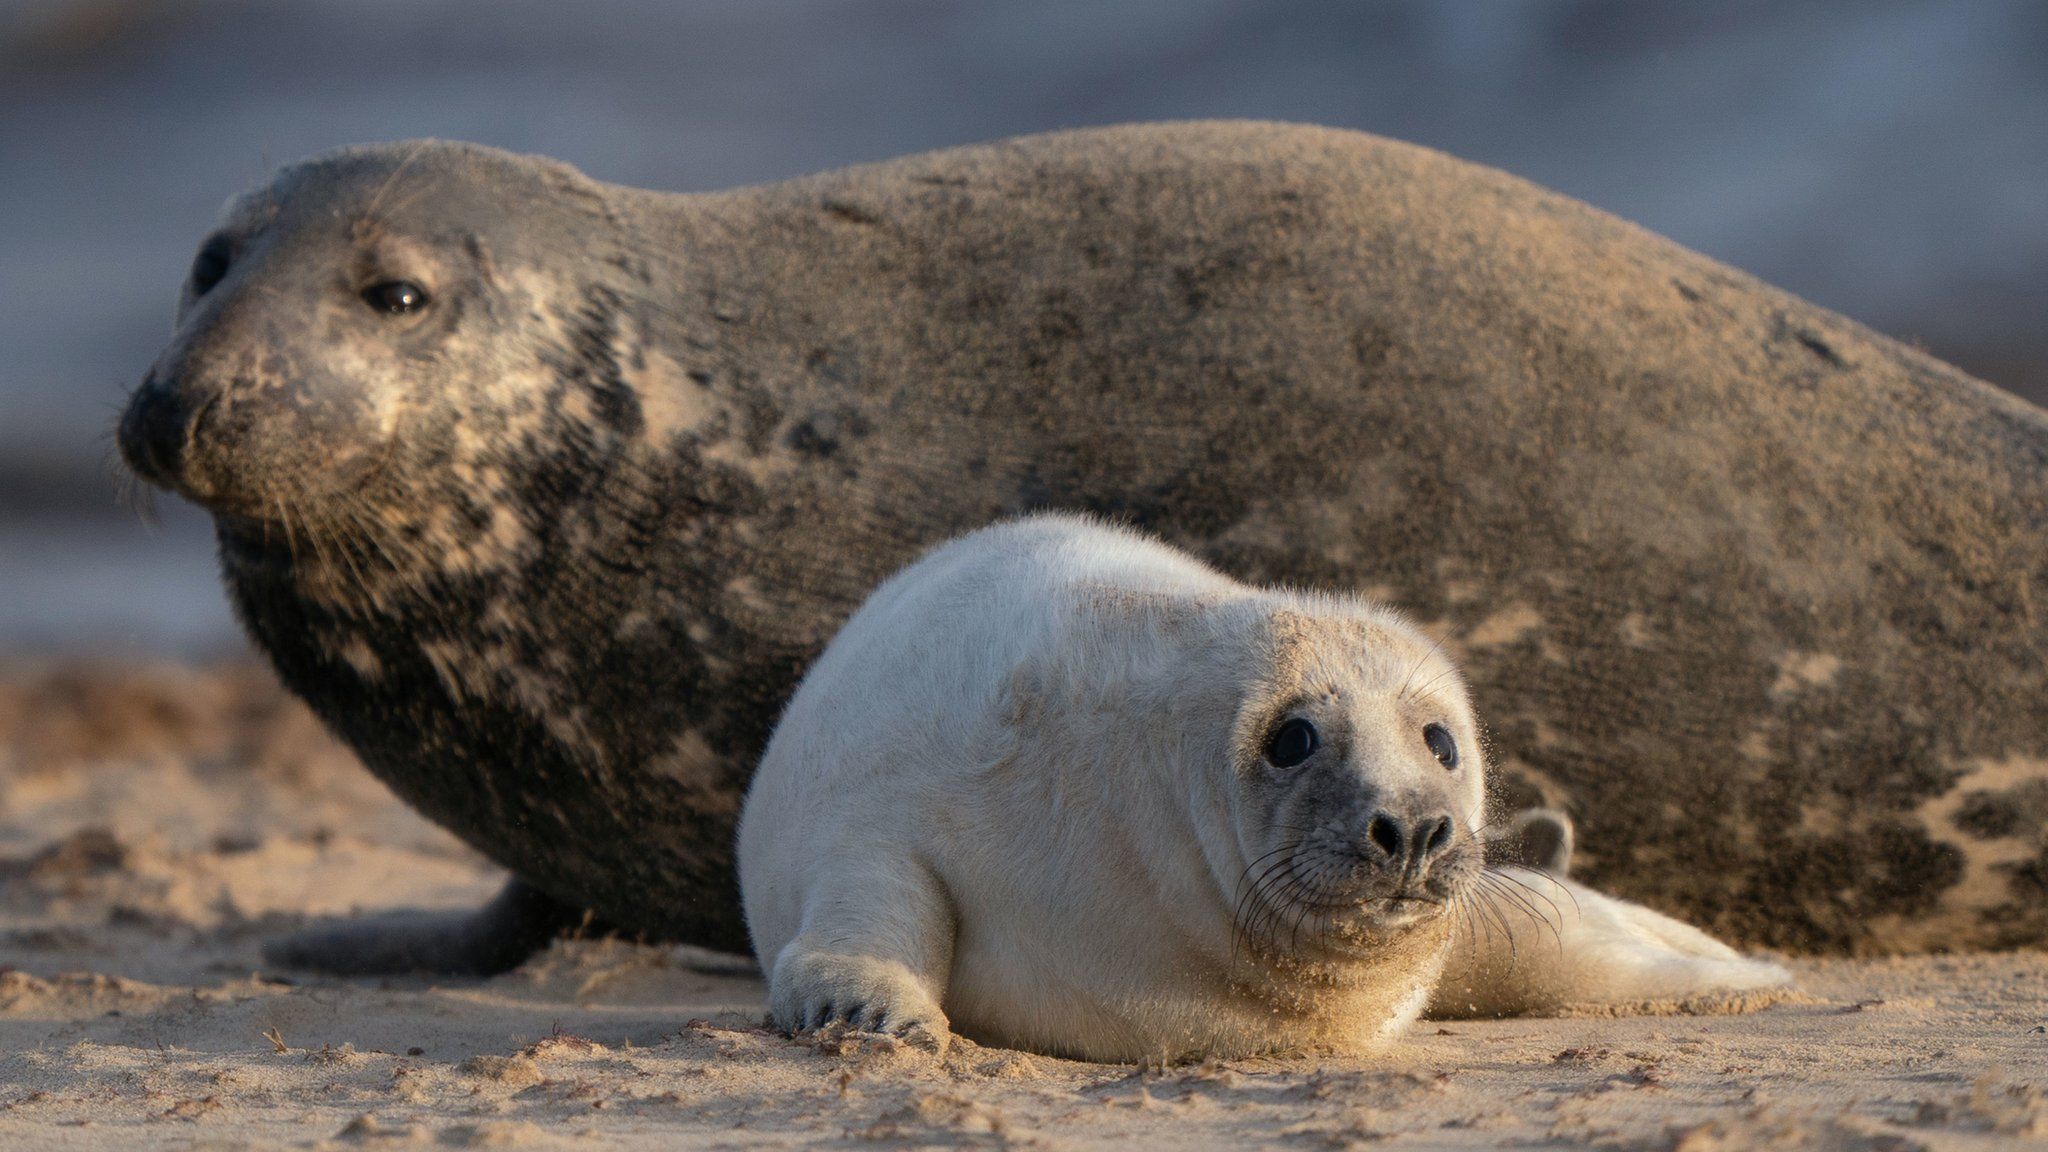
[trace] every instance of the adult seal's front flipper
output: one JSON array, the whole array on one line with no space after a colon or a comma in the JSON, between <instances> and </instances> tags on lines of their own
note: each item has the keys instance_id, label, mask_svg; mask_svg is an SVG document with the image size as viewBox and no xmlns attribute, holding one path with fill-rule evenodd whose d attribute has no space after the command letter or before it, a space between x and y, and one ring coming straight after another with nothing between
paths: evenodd
<instances>
[{"instance_id":1,"label":"adult seal's front flipper","mask_svg":"<svg viewBox=\"0 0 2048 1152\"><path fill-rule=\"evenodd\" d=\"M388 975L412 973L485 977L511 971L567 930L584 923L588 914L515 878L482 909L445 911L403 910L357 917L333 918L265 944L264 955L271 964L344 976Z\"/></svg>"}]
</instances>

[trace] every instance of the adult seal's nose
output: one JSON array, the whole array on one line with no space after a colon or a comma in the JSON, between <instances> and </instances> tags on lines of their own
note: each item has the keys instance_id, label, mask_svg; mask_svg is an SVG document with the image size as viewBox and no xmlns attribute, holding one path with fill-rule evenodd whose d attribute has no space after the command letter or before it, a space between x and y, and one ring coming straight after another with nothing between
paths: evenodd
<instances>
[{"instance_id":1,"label":"adult seal's nose","mask_svg":"<svg viewBox=\"0 0 2048 1152\"><path fill-rule=\"evenodd\" d=\"M180 389L152 373L131 397L118 426L118 446L127 465L143 479L161 486L181 491L189 487L185 475L187 450L191 440L193 424L202 405L196 404Z\"/></svg>"},{"instance_id":2,"label":"adult seal's nose","mask_svg":"<svg viewBox=\"0 0 2048 1152\"><path fill-rule=\"evenodd\" d=\"M1405 819L1386 811L1379 811L1368 821L1364 837L1392 863L1407 869L1419 869L1426 866L1450 847L1453 837L1452 819L1446 814L1432 814L1422 817Z\"/></svg>"}]
</instances>

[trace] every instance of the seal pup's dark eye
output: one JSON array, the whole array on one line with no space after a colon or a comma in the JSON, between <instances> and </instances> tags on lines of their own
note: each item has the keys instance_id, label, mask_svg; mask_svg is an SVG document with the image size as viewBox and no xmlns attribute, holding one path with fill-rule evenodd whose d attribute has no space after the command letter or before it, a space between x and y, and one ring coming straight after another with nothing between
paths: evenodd
<instances>
[{"instance_id":1,"label":"seal pup's dark eye","mask_svg":"<svg viewBox=\"0 0 2048 1152\"><path fill-rule=\"evenodd\" d=\"M362 296L366 303L375 310L390 315L403 315L418 311L428 303L428 297L424 289L412 282L400 280L379 282L364 290Z\"/></svg>"},{"instance_id":2,"label":"seal pup's dark eye","mask_svg":"<svg viewBox=\"0 0 2048 1152\"><path fill-rule=\"evenodd\" d=\"M204 244L195 257L190 274L191 285L195 296L203 295L218 284L225 276L229 268L231 251L226 237L216 236L211 238Z\"/></svg>"},{"instance_id":3,"label":"seal pup's dark eye","mask_svg":"<svg viewBox=\"0 0 2048 1152\"><path fill-rule=\"evenodd\" d=\"M1455 739L1444 725L1437 723L1431 723L1423 728L1423 738L1435 758L1447 769L1455 769L1459 763L1459 753Z\"/></svg>"},{"instance_id":4,"label":"seal pup's dark eye","mask_svg":"<svg viewBox=\"0 0 2048 1152\"><path fill-rule=\"evenodd\" d=\"M1320 746L1319 734L1314 724L1306 719L1292 718L1277 727L1268 739L1265 753L1267 761L1277 768L1292 768L1306 761Z\"/></svg>"}]
</instances>

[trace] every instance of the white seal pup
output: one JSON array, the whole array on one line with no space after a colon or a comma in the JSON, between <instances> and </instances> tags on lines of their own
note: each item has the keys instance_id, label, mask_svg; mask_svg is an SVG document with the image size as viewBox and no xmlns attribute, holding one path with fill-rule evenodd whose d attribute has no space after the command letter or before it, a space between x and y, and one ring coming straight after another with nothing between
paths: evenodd
<instances>
[{"instance_id":1,"label":"white seal pup","mask_svg":"<svg viewBox=\"0 0 2048 1152\"><path fill-rule=\"evenodd\" d=\"M897 1033L922 1029L1052 1054L1113 1061L1378 1046L1414 1020L1432 999L1447 1013L1505 1013L1575 1000L1634 1000L1781 984L1787 976L1673 920L1532 869L1486 869L1487 796L1481 736L1457 668L1394 612L1353 598L1245 587L1165 544L1081 518L1044 515L987 528L942 546L880 586L811 668L770 741L742 812L738 851L746 920L769 982L772 1020L793 1031L834 1023Z\"/></svg>"}]
</instances>

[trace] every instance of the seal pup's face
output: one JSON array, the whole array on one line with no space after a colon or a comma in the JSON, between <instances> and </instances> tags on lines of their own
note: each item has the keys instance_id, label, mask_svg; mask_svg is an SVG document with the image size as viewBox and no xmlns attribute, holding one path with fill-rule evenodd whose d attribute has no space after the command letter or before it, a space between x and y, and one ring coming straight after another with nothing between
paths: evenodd
<instances>
[{"instance_id":1,"label":"seal pup's face","mask_svg":"<svg viewBox=\"0 0 2048 1152\"><path fill-rule=\"evenodd\" d=\"M565 397L560 378L574 377L575 348L560 347L557 372L545 374L546 341L572 346L581 285L541 285L542 268L587 267L619 242L608 234L600 187L563 166L468 145L423 142L346 150L285 168L265 187L237 199L200 247L180 295L176 331L126 407L118 432L123 458L141 478L202 504L226 527L267 525L279 535L360 535L440 500L444 488L467 485L481 508L505 493L488 491L521 453L538 454L579 415L596 427L606 414L586 397ZM475 539L508 529L473 523ZM463 540L419 541L459 550Z\"/></svg>"},{"instance_id":2,"label":"seal pup's face","mask_svg":"<svg viewBox=\"0 0 2048 1152\"><path fill-rule=\"evenodd\" d=\"M1277 611L1268 614L1269 672L1241 707L1231 736L1239 794L1236 831L1247 861L1236 902L1236 929L1243 940L1270 954L1313 960L1353 955L1417 933L1440 935L1482 870L1484 771L1479 736L1460 676L1439 648L1391 614L1349 604L1337 613Z\"/></svg>"}]
</instances>

